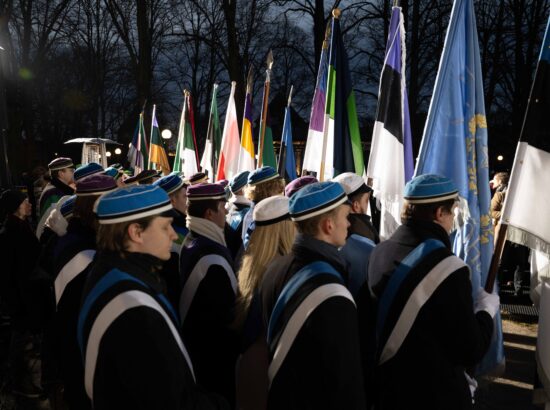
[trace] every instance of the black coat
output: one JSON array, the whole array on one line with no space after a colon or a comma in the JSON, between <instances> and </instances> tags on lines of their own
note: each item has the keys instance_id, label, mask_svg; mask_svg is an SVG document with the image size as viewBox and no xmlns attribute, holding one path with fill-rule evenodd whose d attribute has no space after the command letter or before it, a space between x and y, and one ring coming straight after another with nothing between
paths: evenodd
<instances>
[{"instance_id":1,"label":"black coat","mask_svg":"<svg viewBox=\"0 0 550 410\"><path fill-rule=\"evenodd\" d=\"M363 377L360 362L359 340L356 308L350 300L340 297L327 299L312 312L300 330L281 367L272 383L268 396L268 409L366 409L363 387ZM285 284L304 266L315 261L325 261L332 265L345 279L346 274L343 262L338 256L336 247L312 238L298 236L291 254L279 258L272 262L265 273L261 286L261 294L264 325L268 327L269 319L277 299ZM304 297L316 288L304 289ZM319 275L325 279L327 275Z\"/></svg>"},{"instance_id":2,"label":"black coat","mask_svg":"<svg viewBox=\"0 0 550 410\"><path fill-rule=\"evenodd\" d=\"M182 324L182 334L192 360L197 378L197 383L207 389L223 396L233 405L235 398L235 366L238 353L238 335L232 326L235 319L235 294L226 270L221 265L210 265L197 289L185 319ZM181 252L180 267L184 285L197 262L204 256L212 254L221 255L232 267L232 260L228 249L208 238L191 231L185 242Z\"/></svg>"},{"instance_id":3,"label":"black coat","mask_svg":"<svg viewBox=\"0 0 550 410\"><path fill-rule=\"evenodd\" d=\"M0 288L3 310L10 315L12 325L16 328L22 330L35 329L41 325L37 319L37 315L42 307L42 295L38 294L41 288L37 286L36 269L40 253L40 244L28 222L9 214L0 235L0 257L3 264L0 275Z\"/></svg>"},{"instance_id":4,"label":"black coat","mask_svg":"<svg viewBox=\"0 0 550 410\"><path fill-rule=\"evenodd\" d=\"M215 395L207 394L195 384L189 367L167 323L158 311L146 306L142 306L126 310L111 324L102 338L97 359L94 382L94 409L142 409L146 410L221 409L227 408L223 400ZM161 296L165 287L157 273L161 261L149 255L134 253L126 253L124 259L119 254L97 254L97 256L86 283L84 293L84 300L97 283L110 271L117 269L127 274L133 279L120 282L98 297L89 312L83 328L85 346L92 325L100 310L116 296L125 291L139 290L149 295L162 307L169 318L173 318L173 313L166 309L166 298ZM174 326L178 326L178 322L173 321Z\"/></svg>"},{"instance_id":5,"label":"black coat","mask_svg":"<svg viewBox=\"0 0 550 410\"><path fill-rule=\"evenodd\" d=\"M472 405L471 395L464 374L465 368L474 365L481 360L489 347L494 323L485 310L474 314L473 309L472 290L468 267L462 267L453 272L438 287L420 310L411 329L400 348L394 356L376 369L379 409L398 409L411 408L434 409L470 409ZM402 260L423 241L429 238L438 239L447 246L428 255L409 274L428 274L428 269L422 266L431 266L452 254L448 235L441 226L431 222L409 222L399 227L392 237L378 245L371 255L369 263L369 276L370 284L377 298L381 297L391 275ZM399 312L392 312L393 304L387 317ZM401 299L401 293L395 299Z\"/></svg>"}]
</instances>

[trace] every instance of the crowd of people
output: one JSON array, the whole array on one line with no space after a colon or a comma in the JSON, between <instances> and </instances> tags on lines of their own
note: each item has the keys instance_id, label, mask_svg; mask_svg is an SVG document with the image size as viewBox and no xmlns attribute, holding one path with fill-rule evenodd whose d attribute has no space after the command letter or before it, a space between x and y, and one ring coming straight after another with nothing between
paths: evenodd
<instances>
[{"instance_id":1,"label":"crowd of people","mask_svg":"<svg viewBox=\"0 0 550 410\"><path fill-rule=\"evenodd\" d=\"M472 370L489 348L500 297L471 287L469 267L451 252L450 238L459 193L453 181L441 175L419 175L406 184L401 225L391 237L381 242L368 213L371 189L361 176L348 172L322 183L310 175L286 183L276 170L268 166L238 174L230 181L210 182L203 172L186 179L177 173L164 176L152 169L128 178L119 165L105 169L94 162L75 169L70 158L57 158L49 164L48 182L37 194L37 227L31 225L32 208L28 196L12 188L1 193L2 223L0 248L4 265L1 276L1 308L10 318L11 338L6 372L13 393L29 397L47 396L53 409L363 409L471 409L475 383ZM29 368L28 354L41 356L41 377L37 382Z\"/></svg>"}]
</instances>

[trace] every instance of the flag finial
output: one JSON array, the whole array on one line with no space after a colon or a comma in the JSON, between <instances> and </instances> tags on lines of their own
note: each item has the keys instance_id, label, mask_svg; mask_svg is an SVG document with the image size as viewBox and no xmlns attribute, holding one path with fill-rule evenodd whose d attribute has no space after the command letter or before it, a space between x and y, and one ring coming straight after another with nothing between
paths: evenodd
<instances>
[{"instance_id":1,"label":"flag finial","mask_svg":"<svg viewBox=\"0 0 550 410\"><path fill-rule=\"evenodd\" d=\"M341 10L337 8L336 8L334 9L333 9L332 13L333 17L337 19L339 18L341 14Z\"/></svg>"}]
</instances>

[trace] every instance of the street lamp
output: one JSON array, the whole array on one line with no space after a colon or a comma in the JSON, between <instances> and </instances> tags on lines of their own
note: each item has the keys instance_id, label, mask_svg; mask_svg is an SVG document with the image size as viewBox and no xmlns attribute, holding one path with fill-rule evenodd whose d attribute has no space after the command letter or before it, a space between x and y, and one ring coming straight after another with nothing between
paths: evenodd
<instances>
[{"instance_id":1,"label":"street lamp","mask_svg":"<svg viewBox=\"0 0 550 410\"><path fill-rule=\"evenodd\" d=\"M115 152L116 155L120 155L122 151L121 150L120 148L116 148L114 152Z\"/></svg>"},{"instance_id":2,"label":"street lamp","mask_svg":"<svg viewBox=\"0 0 550 410\"><path fill-rule=\"evenodd\" d=\"M498 161L503 161L504 158L503 155L498 155L497 158Z\"/></svg>"},{"instance_id":3,"label":"street lamp","mask_svg":"<svg viewBox=\"0 0 550 410\"><path fill-rule=\"evenodd\" d=\"M162 138L166 139L170 139L172 135L172 132L168 129L164 129L161 134Z\"/></svg>"},{"instance_id":4,"label":"street lamp","mask_svg":"<svg viewBox=\"0 0 550 410\"><path fill-rule=\"evenodd\" d=\"M111 152L110 151L106 151L106 155L105 153L106 157L111 157Z\"/></svg>"}]
</instances>

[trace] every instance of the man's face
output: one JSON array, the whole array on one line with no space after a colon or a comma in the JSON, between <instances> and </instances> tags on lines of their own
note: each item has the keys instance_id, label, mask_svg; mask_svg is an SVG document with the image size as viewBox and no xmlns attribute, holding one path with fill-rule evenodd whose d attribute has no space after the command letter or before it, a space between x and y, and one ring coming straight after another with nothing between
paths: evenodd
<instances>
[{"instance_id":1,"label":"man's face","mask_svg":"<svg viewBox=\"0 0 550 410\"><path fill-rule=\"evenodd\" d=\"M74 169L72 168L65 168L63 169L58 171L58 179L60 180L67 185L68 185L74 182Z\"/></svg>"},{"instance_id":2,"label":"man's face","mask_svg":"<svg viewBox=\"0 0 550 410\"><path fill-rule=\"evenodd\" d=\"M222 200L220 200L217 204L217 211L212 211L208 212L208 219L213 222L219 227L224 230L226 220L227 210L225 207L226 201Z\"/></svg>"},{"instance_id":3,"label":"man's face","mask_svg":"<svg viewBox=\"0 0 550 410\"><path fill-rule=\"evenodd\" d=\"M187 208L187 202L186 187L184 186L170 196L170 200L172 204L173 207L180 212L184 214L186 214Z\"/></svg>"},{"instance_id":4,"label":"man's face","mask_svg":"<svg viewBox=\"0 0 550 410\"><path fill-rule=\"evenodd\" d=\"M177 235L171 225L173 218L159 216L153 219L147 228L141 232L141 242L138 246L137 251L151 255L163 260L169 260L172 243L177 237Z\"/></svg>"},{"instance_id":5,"label":"man's face","mask_svg":"<svg viewBox=\"0 0 550 410\"><path fill-rule=\"evenodd\" d=\"M338 247L344 246L346 242L348 231L350 224L348 220L348 216L351 210L349 205L344 204L339 206L331 218L332 222L332 230L330 234L330 243Z\"/></svg>"}]
</instances>

